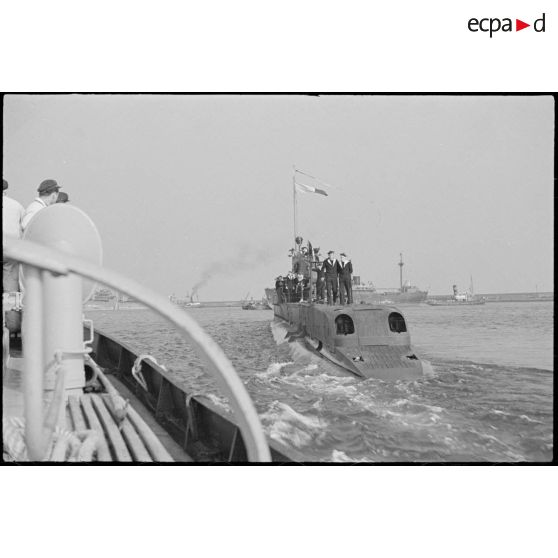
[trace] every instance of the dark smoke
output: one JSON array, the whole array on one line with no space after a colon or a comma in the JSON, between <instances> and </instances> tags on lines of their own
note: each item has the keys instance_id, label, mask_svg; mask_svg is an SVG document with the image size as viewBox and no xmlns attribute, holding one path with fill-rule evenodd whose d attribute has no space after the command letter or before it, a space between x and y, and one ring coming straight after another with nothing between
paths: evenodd
<instances>
[{"instance_id":1,"label":"dark smoke","mask_svg":"<svg viewBox=\"0 0 558 558\"><path fill-rule=\"evenodd\" d=\"M269 251L263 249L247 248L243 248L233 257L226 257L210 264L202 271L199 278L192 288L191 299L198 293L199 289L206 285L212 279L217 276L224 274L231 276L251 268L271 262L273 258Z\"/></svg>"}]
</instances>

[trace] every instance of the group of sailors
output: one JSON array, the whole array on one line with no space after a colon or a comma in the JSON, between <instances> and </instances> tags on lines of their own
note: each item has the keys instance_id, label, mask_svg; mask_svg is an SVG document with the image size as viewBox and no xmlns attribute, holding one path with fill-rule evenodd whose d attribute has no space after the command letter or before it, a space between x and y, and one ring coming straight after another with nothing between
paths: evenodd
<instances>
[{"instance_id":1,"label":"group of sailors","mask_svg":"<svg viewBox=\"0 0 558 558\"><path fill-rule=\"evenodd\" d=\"M7 180L3 179L2 221L3 235L8 235L13 237L20 238L34 216L43 209L56 203L67 203L69 199L66 193L60 191L61 187L56 180L50 179L43 180L37 188L37 197L30 203L26 209L17 201L7 195L9 185ZM18 263L3 258L3 289L4 293L21 291Z\"/></svg>"},{"instance_id":2,"label":"group of sailors","mask_svg":"<svg viewBox=\"0 0 558 558\"><path fill-rule=\"evenodd\" d=\"M297 248L291 250L292 270L284 276L277 277L275 287L278 303L287 302L314 302L323 304L327 301L328 305L341 304L353 304L352 281L353 268L351 261L344 252L340 254L341 260L336 260L334 251L328 251L328 258L322 262L320 259L319 248L312 249L310 242L307 246L302 246L302 237L296 237Z\"/></svg>"},{"instance_id":3,"label":"group of sailors","mask_svg":"<svg viewBox=\"0 0 558 558\"><path fill-rule=\"evenodd\" d=\"M303 274L296 274L292 271L283 276L279 276L276 280L275 286L277 295L277 299L279 303L286 302L293 302L308 301L310 296L310 287L308 278L305 278Z\"/></svg>"}]
</instances>

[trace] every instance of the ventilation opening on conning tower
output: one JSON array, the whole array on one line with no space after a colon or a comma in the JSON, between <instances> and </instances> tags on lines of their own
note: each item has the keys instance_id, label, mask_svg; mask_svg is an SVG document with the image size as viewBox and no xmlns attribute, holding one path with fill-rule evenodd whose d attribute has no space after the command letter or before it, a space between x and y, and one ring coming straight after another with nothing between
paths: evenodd
<instances>
[{"instance_id":1,"label":"ventilation opening on conning tower","mask_svg":"<svg viewBox=\"0 0 558 558\"><path fill-rule=\"evenodd\" d=\"M394 332L401 333L407 331L406 326L405 320L401 314L396 312L391 312L388 318L389 329Z\"/></svg>"},{"instance_id":2,"label":"ventilation opening on conning tower","mask_svg":"<svg viewBox=\"0 0 558 558\"><path fill-rule=\"evenodd\" d=\"M354 329L354 324L352 319L349 315L341 314L336 317L335 321L336 325L336 331L337 335L344 335L353 334L355 330Z\"/></svg>"}]
</instances>

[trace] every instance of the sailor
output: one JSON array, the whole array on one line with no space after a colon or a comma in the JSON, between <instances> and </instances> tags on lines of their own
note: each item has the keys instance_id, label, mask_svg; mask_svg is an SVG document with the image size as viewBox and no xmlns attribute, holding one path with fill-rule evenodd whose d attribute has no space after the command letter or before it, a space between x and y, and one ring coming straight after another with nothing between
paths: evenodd
<instances>
[{"instance_id":1,"label":"sailor","mask_svg":"<svg viewBox=\"0 0 558 558\"><path fill-rule=\"evenodd\" d=\"M325 276L321 269L320 253L320 248L318 247L313 248L313 258L311 262L311 292L312 300L323 303L325 282Z\"/></svg>"},{"instance_id":2,"label":"sailor","mask_svg":"<svg viewBox=\"0 0 558 558\"><path fill-rule=\"evenodd\" d=\"M302 273L305 279L310 279L310 263L308 255L308 250L306 246L303 246L300 253L296 254L293 258L293 272L298 275Z\"/></svg>"},{"instance_id":3,"label":"sailor","mask_svg":"<svg viewBox=\"0 0 558 558\"><path fill-rule=\"evenodd\" d=\"M296 301L301 302L308 299L308 281L301 272L296 276Z\"/></svg>"},{"instance_id":4,"label":"sailor","mask_svg":"<svg viewBox=\"0 0 558 558\"><path fill-rule=\"evenodd\" d=\"M340 253L341 261L339 264L339 285L340 293L339 291L341 305L353 303L352 288L352 277L353 269L351 261L347 257L345 253Z\"/></svg>"},{"instance_id":5,"label":"sailor","mask_svg":"<svg viewBox=\"0 0 558 558\"><path fill-rule=\"evenodd\" d=\"M70 201L69 198L68 194L64 192L60 192L59 191L58 196L56 203L67 203Z\"/></svg>"},{"instance_id":6,"label":"sailor","mask_svg":"<svg viewBox=\"0 0 558 558\"><path fill-rule=\"evenodd\" d=\"M3 235L21 238L21 219L24 213L24 209L21 204L7 195L8 182L3 179L2 221ZM17 292L20 290L18 276L19 264L15 261L3 259L3 290L5 293L12 292Z\"/></svg>"},{"instance_id":7,"label":"sailor","mask_svg":"<svg viewBox=\"0 0 558 558\"><path fill-rule=\"evenodd\" d=\"M300 300L301 295L299 291L299 283L298 274L295 274L293 282L293 286L294 284L291 300L291 302L299 302Z\"/></svg>"},{"instance_id":8,"label":"sailor","mask_svg":"<svg viewBox=\"0 0 558 558\"><path fill-rule=\"evenodd\" d=\"M277 297L277 303L280 304L284 302L284 288L285 286L284 281L282 276L279 276L276 281L275 284L276 293Z\"/></svg>"},{"instance_id":9,"label":"sailor","mask_svg":"<svg viewBox=\"0 0 558 558\"><path fill-rule=\"evenodd\" d=\"M48 179L43 181L42 181L38 188L39 197L36 198L27 208L21 222L23 231L25 230L30 221L35 214L41 210L57 202L57 200L60 187L56 181L52 179Z\"/></svg>"},{"instance_id":10,"label":"sailor","mask_svg":"<svg viewBox=\"0 0 558 558\"><path fill-rule=\"evenodd\" d=\"M337 303L338 286L339 262L334 258L335 252L330 250L328 253L328 257L324 262L322 267L325 277L325 284L327 291L327 303L330 305Z\"/></svg>"},{"instance_id":11,"label":"sailor","mask_svg":"<svg viewBox=\"0 0 558 558\"><path fill-rule=\"evenodd\" d=\"M283 275L283 301L285 302L289 302L289 293L287 285L287 282L288 274L284 274L286 275Z\"/></svg>"},{"instance_id":12,"label":"sailor","mask_svg":"<svg viewBox=\"0 0 558 558\"><path fill-rule=\"evenodd\" d=\"M325 273L321 267L317 269L316 290L316 298L319 303L323 303L325 295Z\"/></svg>"},{"instance_id":13,"label":"sailor","mask_svg":"<svg viewBox=\"0 0 558 558\"><path fill-rule=\"evenodd\" d=\"M295 280L296 278L293 272L289 272L287 275L287 278L285 282L287 295L287 302L292 302L294 301L295 293Z\"/></svg>"}]
</instances>

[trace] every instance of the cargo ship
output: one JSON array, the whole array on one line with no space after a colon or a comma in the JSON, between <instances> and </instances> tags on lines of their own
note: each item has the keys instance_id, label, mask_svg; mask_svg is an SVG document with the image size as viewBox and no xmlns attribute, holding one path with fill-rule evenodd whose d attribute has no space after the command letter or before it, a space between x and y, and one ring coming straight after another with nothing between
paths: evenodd
<instances>
[{"instance_id":1,"label":"cargo ship","mask_svg":"<svg viewBox=\"0 0 558 558\"><path fill-rule=\"evenodd\" d=\"M408 280L403 283L403 274L402 272L404 264L402 254L400 252L400 260L398 264L400 268L400 288L376 288L370 283L366 284L362 284L359 276L353 276L353 295L355 303L388 304L414 304L423 302L427 300L428 291L424 291L413 285Z\"/></svg>"}]
</instances>

